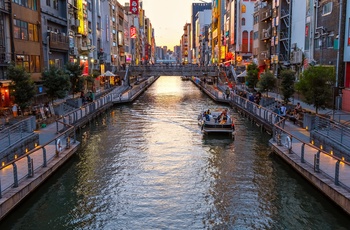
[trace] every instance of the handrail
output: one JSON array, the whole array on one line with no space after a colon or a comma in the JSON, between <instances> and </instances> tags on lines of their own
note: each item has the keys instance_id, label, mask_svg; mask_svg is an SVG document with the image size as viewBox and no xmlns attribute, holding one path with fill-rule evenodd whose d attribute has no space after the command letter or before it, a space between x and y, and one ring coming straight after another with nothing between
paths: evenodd
<instances>
[{"instance_id":1,"label":"handrail","mask_svg":"<svg viewBox=\"0 0 350 230\"><path fill-rule=\"evenodd\" d=\"M252 113L256 116L263 120L267 123L273 125L273 139L278 145L282 145L282 138L288 139L287 138L288 135L290 139L290 153L298 153L292 150L297 147L297 141L301 143L300 156L301 163L307 163L314 167L315 172L322 172L328 177L333 180L336 185L341 185L350 191L350 187L342 183L342 175L346 175L350 173L350 163L319 148L301 139L289 132L285 130L286 119L278 115L272 111L258 105L251 101L236 94L234 94L231 98L227 99L226 98L220 99L229 102L235 103L235 105L243 109ZM334 170L329 171L327 168L322 168L322 163L321 158L325 157L330 157L334 162ZM316 153L312 157L312 161L306 159L305 152L305 148L309 148ZM206 91L214 96L218 97L206 88ZM199 83L193 82L196 84L200 85L200 81Z\"/></svg>"},{"instance_id":2,"label":"handrail","mask_svg":"<svg viewBox=\"0 0 350 230\"><path fill-rule=\"evenodd\" d=\"M76 143L76 132L73 123L82 118L94 112L95 110L104 106L108 103L112 103L112 93L109 93L84 106L63 116L56 120L57 134L53 139L42 145L38 146L27 153L18 157L7 164L3 163L0 167L1 175L4 176L13 175L9 177L14 179L3 182L0 179L0 199L3 191L4 191L12 187L18 187L19 181L29 177L33 177L35 172L42 167L47 167L48 162L52 161L55 157L59 156L63 145L68 150L71 146L71 138L73 138L73 143ZM21 161L26 167L16 167ZM12 170L7 170L8 167L12 167ZM61 125L62 129L59 128ZM28 160L25 162L22 161Z\"/></svg>"},{"instance_id":3,"label":"handrail","mask_svg":"<svg viewBox=\"0 0 350 230\"><path fill-rule=\"evenodd\" d=\"M0 141L1 147L5 149L12 146L16 143L23 139L24 136L28 136L32 134L36 128L35 125L36 125L34 116L25 119L16 124L6 128L0 131ZM0 152L2 151L0 148Z\"/></svg>"}]
</instances>

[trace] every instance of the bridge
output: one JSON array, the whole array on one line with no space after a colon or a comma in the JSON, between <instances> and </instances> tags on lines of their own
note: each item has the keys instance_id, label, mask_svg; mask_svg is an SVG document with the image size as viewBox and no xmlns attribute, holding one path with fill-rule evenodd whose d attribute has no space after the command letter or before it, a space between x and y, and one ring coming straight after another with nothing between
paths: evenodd
<instances>
[{"instance_id":1,"label":"bridge","mask_svg":"<svg viewBox=\"0 0 350 230\"><path fill-rule=\"evenodd\" d=\"M198 77L206 75L209 76L218 76L221 70L216 66L205 66L189 65L167 64L160 65L156 65L131 66L130 65L126 72L132 76L138 76L142 75L143 77L158 76L193 76ZM121 76L125 76L122 73Z\"/></svg>"}]
</instances>

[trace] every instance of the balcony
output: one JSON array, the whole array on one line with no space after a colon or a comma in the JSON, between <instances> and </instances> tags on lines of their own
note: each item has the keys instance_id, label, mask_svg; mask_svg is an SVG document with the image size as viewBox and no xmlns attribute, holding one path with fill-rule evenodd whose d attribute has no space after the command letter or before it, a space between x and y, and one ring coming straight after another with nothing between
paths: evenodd
<instances>
[{"instance_id":1,"label":"balcony","mask_svg":"<svg viewBox=\"0 0 350 230\"><path fill-rule=\"evenodd\" d=\"M271 25L266 29L262 29L262 31L260 37L261 40L266 40L271 38Z\"/></svg>"},{"instance_id":2,"label":"balcony","mask_svg":"<svg viewBox=\"0 0 350 230\"><path fill-rule=\"evenodd\" d=\"M64 50L67 51L69 50L69 37L64 34L57 34L53 32L50 32L48 33L50 38L49 41L49 45L50 49Z\"/></svg>"},{"instance_id":3,"label":"balcony","mask_svg":"<svg viewBox=\"0 0 350 230\"><path fill-rule=\"evenodd\" d=\"M261 21L264 21L272 17L272 10L270 9L265 9L261 11L260 17Z\"/></svg>"}]
</instances>

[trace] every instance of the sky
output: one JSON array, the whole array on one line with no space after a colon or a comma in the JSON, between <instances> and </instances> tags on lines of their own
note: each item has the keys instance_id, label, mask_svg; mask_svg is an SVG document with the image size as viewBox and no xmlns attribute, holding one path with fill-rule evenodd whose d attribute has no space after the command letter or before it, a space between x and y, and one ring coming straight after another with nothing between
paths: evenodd
<instances>
[{"instance_id":1,"label":"sky","mask_svg":"<svg viewBox=\"0 0 350 230\"><path fill-rule=\"evenodd\" d=\"M183 33L183 28L185 24L191 22L191 9L192 3L211 2L211 0L202 1L198 0L142 0L143 4L143 8L145 12L146 17L150 19L153 29L154 27L155 35L156 46L167 46L169 50L173 50L173 47L180 44L180 40Z\"/></svg>"}]
</instances>

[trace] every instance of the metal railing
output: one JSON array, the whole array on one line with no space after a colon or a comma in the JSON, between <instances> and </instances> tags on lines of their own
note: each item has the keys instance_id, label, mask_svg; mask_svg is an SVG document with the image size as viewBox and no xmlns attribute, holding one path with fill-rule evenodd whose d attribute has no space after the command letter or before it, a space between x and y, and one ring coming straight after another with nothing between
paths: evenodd
<instances>
[{"instance_id":1,"label":"metal railing","mask_svg":"<svg viewBox=\"0 0 350 230\"><path fill-rule=\"evenodd\" d=\"M92 102L81 107L63 116L56 120L56 126L57 136L48 142L36 148L8 163L3 163L0 167L0 199L3 192L12 187L18 187L19 182L29 177L33 177L36 171L43 167L47 167L48 162L52 161L56 157L58 157L63 148L69 149L71 146L71 140L73 137L73 143L76 143L76 133L74 123L87 116L95 112L102 107L112 102L112 93L108 93ZM1 180L1 178L13 178L10 180ZM18 167L19 164L23 167Z\"/></svg>"},{"instance_id":2,"label":"metal railing","mask_svg":"<svg viewBox=\"0 0 350 230\"><path fill-rule=\"evenodd\" d=\"M73 143L76 143L75 128L67 123L63 125L70 127L65 131L54 138L48 142L42 145L38 146L34 149L10 162L5 164L4 163L0 166L0 199L2 196L3 192L13 187L18 187L20 182L28 178L32 178L36 172L42 168L47 167L48 163L52 161L59 156L63 149L69 149L71 146L71 139L73 139ZM1 178L6 178L6 180L2 179Z\"/></svg>"},{"instance_id":3,"label":"metal railing","mask_svg":"<svg viewBox=\"0 0 350 230\"><path fill-rule=\"evenodd\" d=\"M7 128L2 129L0 132L0 153L10 147L22 140L24 138L33 134L33 133L36 128L36 121L34 116L25 119Z\"/></svg>"},{"instance_id":4,"label":"metal railing","mask_svg":"<svg viewBox=\"0 0 350 230\"><path fill-rule=\"evenodd\" d=\"M300 163L306 164L313 168L314 172L318 173L322 173L328 177L329 179L333 181L335 185L339 185L348 190L350 190L350 184L347 179L346 176L350 174L350 164L342 159L331 154L317 147L311 143L305 141L290 133L283 128L283 122L281 121L274 125L273 135L273 139L277 144L279 146L283 146L292 154L296 154L300 159Z\"/></svg>"},{"instance_id":5,"label":"metal railing","mask_svg":"<svg viewBox=\"0 0 350 230\"><path fill-rule=\"evenodd\" d=\"M314 128L311 130L312 134L317 134L322 136L327 139L332 140L333 143L337 143L338 144L349 151L350 151L350 143L349 145L350 137L350 130L349 126L340 123L332 119L315 114L314 124Z\"/></svg>"},{"instance_id":6,"label":"metal railing","mask_svg":"<svg viewBox=\"0 0 350 230\"><path fill-rule=\"evenodd\" d=\"M223 98L228 102L232 102L237 106L253 114L266 123L270 124L273 128L273 141L279 146L283 146L291 153L298 155L300 159L300 163L304 163L310 166L318 173L322 172L326 176L333 181L335 185L339 185L348 190L350 190L350 183L345 176L350 175L350 163L319 148L308 141L303 140L285 130L286 119L266 108L262 107L247 99L235 94L228 99ZM218 99L218 92L214 93L207 86L206 91L210 93ZM333 124L331 124L338 128L345 132L344 128ZM315 123L318 128L321 123L321 119ZM200 82L194 82L199 85L200 85ZM329 125L332 122L328 119ZM323 120L327 120L325 117Z\"/></svg>"}]
</instances>

